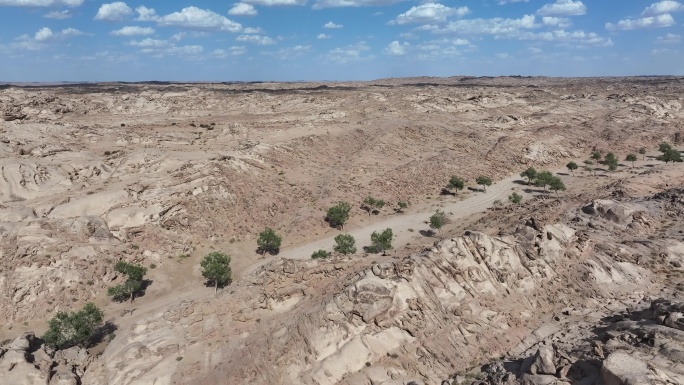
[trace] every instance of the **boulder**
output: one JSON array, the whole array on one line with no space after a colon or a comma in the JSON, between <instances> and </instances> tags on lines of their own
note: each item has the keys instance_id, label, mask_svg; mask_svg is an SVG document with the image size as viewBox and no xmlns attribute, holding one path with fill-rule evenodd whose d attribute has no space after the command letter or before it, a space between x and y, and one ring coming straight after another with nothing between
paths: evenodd
<instances>
[{"instance_id":1,"label":"boulder","mask_svg":"<svg viewBox=\"0 0 684 385\"><path fill-rule=\"evenodd\" d=\"M556 375L556 368L554 362L555 353L552 349L546 346L541 346L537 351L533 362L530 368L530 374L543 374Z\"/></svg>"}]
</instances>

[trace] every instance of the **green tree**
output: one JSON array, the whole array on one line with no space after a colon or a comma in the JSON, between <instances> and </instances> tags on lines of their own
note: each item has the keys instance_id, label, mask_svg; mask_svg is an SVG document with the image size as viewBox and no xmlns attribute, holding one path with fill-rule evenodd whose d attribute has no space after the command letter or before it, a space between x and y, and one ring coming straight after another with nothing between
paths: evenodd
<instances>
[{"instance_id":1,"label":"green tree","mask_svg":"<svg viewBox=\"0 0 684 385\"><path fill-rule=\"evenodd\" d=\"M399 201L397 204L397 208L395 208L395 212L399 213L403 213L406 208L408 208L409 204L408 202L404 201Z\"/></svg>"},{"instance_id":2,"label":"green tree","mask_svg":"<svg viewBox=\"0 0 684 385\"><path fill-rule=\"evenodd\" d=\"M278 235L273 229L267 227L260 233L257 240L258 250L262 255L267 252L273 255L275 255L279 253L282 240L282 236Z\"/></svg>"},{"instance_id":3,"label":"green tree","mask_svg":"<svg viewBox=\"0 0 684 385\"><path fill-rule=\"evenodd\" d=\"M111 287L107 288L107 295L118 301L122 301L126 298L129 298L132 303L136 294L142 291L143 287L142 281L133 280L129 278L124 283Z\"/></svg>"},{"instance_id":4,"label":"green tree","mask_svg":"<svg viewBox=\"0 0 684 385\"><path fill-rule=\"evenodd\" d=\"M492 180L488 177L484 176L480 176L476 178L476 183L479 185L483 186L483 189L486 193L486 187L492 185Z\"/></svg>"},{"instance_id":5,"label":"green tree","mask_svg":"<svg viewBox=\"0 0 684 385\"><path fill-rule=\"evenodd\" d=\"M128 297L132 303L136 295L144 290L143 280L148 269L140 265L130 264L123 261L118 261L115 266L115 271L125 275L128 278L121 284L107 288L107 295L111 296L114 300L123 300Z\"/></svg>"},{"instance_id":6,"label":"green tree","mask_svg":"<svg viewBox=\"0 0 684 385\"><path fill-rule=\"evenodd\" d=\"M331 226L339 229L343 229L344 225L349 218L350 214L351 207L349 203L345 202L338 202L336 205L329 208L326 215L326 219Z\"/></svg>"},{"instance_id":7,"label":"green tree","mask_svg":"<svg viewBox=\"0 0 684 385\"><path fill-rule=\"evenodd\" d=\"M556 193L558 197L558 191L565 191L566 189L565 185L559 177L554 176L550 181L549 184L549 188Z\"/></svg>"},{"instance_id":8,"label":"green tree","mask_svg":"<svg viewBox=\"0 0 684 385\"><path fill-rule=\"evenodd\" d=\"M612 163L616 163L616 165L618 161L617 158L614 153L610 152L606 154L604 158L604 164L609 165Z\"/></svg>"},{"instance_id":9,"label":"green tree","mask_svg":"<svg viewBox=\"0 0 684 385\"><path fill-rule=\"evenodd\" d=\"M647 151L645 147L641 147L640 149L639 147L638 153L642 155L642 160L645 160L645 155Z\"/></svg>"},{"instance_id":10,"label":"green tree","mask_svg":"<svg viewBox=\"0 0 684 385\"><path fill-rule=\"evenodd\" d=\"M215 294L219 286L223 286L231 282L232 282L232 270L230 266L231 257L221 252L212 252L205 256L200 263L202 270L202 276L215 286Z\"/></svg>"},{"instance_id":11,"label":"green tree","mask_svg":"<svg viewBox=\"0 0 684 385\"><path fill-rule=\"evenodd\" d=\"M595 159L593 160L598 161L601 159L602 155L601 151L593 151L591 154L591 159Z\"/></svg>"},{"instance_id":12,"label":"green tree","mask_svg":"<svg viewBox=\"0 0 684 385\"><path fill-rule=\"evenodd\" d=\"M608 167L608 170L612 172L616 170L617 170L618 166L618 162L615 160L607 163Z\"/></svg>"},{"instance_id":13,"label":"green tree","mask_svg":"<svg viewBox=\"0 0 684 385\"><path fill-rule=\"evenodd\" d=\"M87 303L82 310L75 312L68 313L64 312L58 312L48 323L48 329L45 334L41 337L47 346L56 349L64 349L78 345L85 347L102 322L103 318L103 312L92 303Z\"/></svg>"},{"instance_id":14,"label":"green tree","mask_svg":"<svg viewBox=\"0 0 684 385\"><path fill-rule=\"evenodd\" d=\"M547 171L543 171L539 172L535 181L535 185L539 186L544 188L544 191L546 191L546 186L548 186L553 179L556 178L551 172Z\"/></svg>"},{"instance_id":15,"label":"green tree","mask_svg":"<svg viewBox=\"0 0 684 385\"><path fill-rule=\"evenodd\" d=\"M429 227L432 229L437 229L440 233L440 237L444 236L443 235L442 227L445 225L446 221L446 216L444 212L439 210L438 210L430 217L429 222Z\"/></svg>"},{"instance_id":16,"label":"green tree","mask_svg":"<svg viewBox=\"0 0 684 385\"><path fill-rule=\"evenodd\" d=\"M678 150L674 149L670 149L666 151L661 155L657 157L657 160L662 161L666 163L673 162L682 162L682 158Z\"/></svg>"},{"instance_id":17,"label":"green tree","mask_svg":"<svg viewBox=\"0 0 684 385\"><path fill-rule=\"evenodd\" d=\"M577 163L573 162L569 162L566 166L571 172L574 177L574 170L578 169L579 167Z\"/></svg>"},{"instance_id":18,"label":"green tree","mask_svg":"<svg viewBox=\"0 0 684 385\"><path fill-rule=\"evenodd\" d=\"M529 167L519 175L522 177L524 177L528 179L528 185L532 183L532 179L533 181L537 176L537 171L534 167Z\"/></svg>"},{"instance_id":19,"label":"green tree","mask_svg":"<svg viewBox=\"0 0 684 385\"><path fill-rule=\"evenodd\" d=\"M518 204L522 202L523 198L523 196L515 192L513 192L508 198L510 202L511 202L514 204Z\"/></svg>"},{"instance_id":20,"label":"green tree","mask_svg":"<svg viewBox=\"0 0 684 385\"><path fill-rule=\"evenodd\" d=\"M336 244L333 248L334 251L345 255L352 254L356 253L357 250L355 244L355 240L353 236L349 234L338 234L334 239Z\"/></svg>"},{"instance_id":21,"label":"green tree","mask_svg":"<svg viewBox=\"0 0 684 385\"><path fill-rule=\"evenodd\" d=\"M447 189L451 190L455 190L457 192L465 187L465 181L461 178L456 176L452 176L449 180L447 185Z\"/></svg>"},{"instance_id":22,"label":"green tree","mask_svg":"<svg viewBox=\"0 0 684 385\"><path fill-rule=\"evenodd\" d=\"M659 151L662 153L664 153L670 150L672 150L672 148L670 144L664 142L659 145Z\"/></svg>"},{"instance_id":23,"label":"green tree","mask_svg":"<svg viewBox=\"0 0 684 385\"><path fill-rule=\"evenodd\" d=\"M371 235L371 246L369 249L373 252L378 253L382 252L384 254L386 250L392 249L391 243L393 236L393 232L391 228L387 228L381 232L373 232Z\"/></svg>"},{"instance_id":24,"label":"green tree","mask_svg":"<svg viewBox=\"0 0 684 385\"><path fill-rule=\"evenodd\" d=\"M637 155L631 153L626 156L625 161L628 161L632 163L632 169L634 166L634 162L638 160Z\"/></svg>"},{"instance_id":25,"label":"green tree","mask_svg":"<svg viewBox=\"0 0 684 385\"><path fill-rule=\"evenodd\" d=\"M115 271L126 275L130 279L138 281L142 281L145 274L148 269L140 265L130 264L123 261L118 261L115 266Z\"/></svg>"},{"instance_id":26,"label":"green tree","mask_svg":"<svg viewBox=\"0 0 684 385\"><path fill-rule=\"evenodd\" d=\"M314 252L311 256L312 259L324 259L329 257L330 253L325 250L321 249L319 250Z\"/></svg>"},{"instance_id":27,"label":"green tree","mask_svg":"<svg viewBox=\"0 0 684 385\"><path fill-rule=\"evenodd\" d=\"M368 212L369 216L373 213L376 213L386 205L385 200L373 198L372 196L367 196L362 203L362 209Z\"/></svg>"}]
</instances>

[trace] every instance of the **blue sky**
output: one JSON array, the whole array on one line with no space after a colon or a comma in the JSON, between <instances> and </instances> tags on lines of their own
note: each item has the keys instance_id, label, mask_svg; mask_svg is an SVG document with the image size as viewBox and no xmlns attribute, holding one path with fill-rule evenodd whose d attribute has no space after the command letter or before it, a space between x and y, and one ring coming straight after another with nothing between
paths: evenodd
<instances>
[{"instance_id":1,"label":"blue sky","mask_svg":"<svg viewBox=\"0 0 684 385\"><path fill-rule=\"evenodd\" d=\"M104 2L88 0L0 0L0 81L122 81L167 80L209 81L298 80L362 80L392 77L423 76L488 75L603 76L684 74L683 34L684 3L676 1L606 0L470 0L445 1L349 0L245 0L241 2L198 0L178 1L130 0L123 2Z\"/></svg>"}]
</instances>

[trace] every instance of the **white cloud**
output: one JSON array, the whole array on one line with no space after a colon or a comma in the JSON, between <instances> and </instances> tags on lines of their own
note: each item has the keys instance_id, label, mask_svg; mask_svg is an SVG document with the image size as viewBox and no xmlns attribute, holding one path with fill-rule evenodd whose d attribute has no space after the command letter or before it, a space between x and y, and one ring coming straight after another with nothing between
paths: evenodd
<instances>
[{"instance_id":1,"label":"white cloud","mask_svg":"<svg viewBox=\"0 0 684 385\"><path fill-rule=\"evenodd\" d=\"M129 45L137 47L143 47L148 48L152 47L156 48L167 47L172 45L171 43L165 40L161 40L148 38L145 38L145 39L138 41L133 40L128 43Z\"/></svg>"},{"instance_id":2,"label":"white cloud","mask_svg":"<svg viewBox=\"0 0 684 385\"><path fill-rule=\"evenodd\" d=\"M394 56L402 56L406 54L406 50L409 46L409 44L405 42L400 44L397 40L393 41L385 48L384 52L389 55Z\"/></svg>"},{"instance_id":3,"label":"white cloud","mask_svg":"<svg viewBox=\"0 0 684 385\"><path fill-rule=\"evenodd\" d=\"M151 54L156 58L162 58L166 56L179 56L187 58L196 58L196 56L202 53L204 49L203 46L197 45L189 45L185 46L181 46L157 47L150 47L141 49L140 52Z\"/></svg>"},{"instance_id":4,"label":"white cloud","mask_svg":"<svg viewBox=\"0 0 684 385\"><path fill-rule=\"evenodd\" d=\"M503 5L513 3L524 2L526 3L530 1L528 0L499 0L498 3L499 5Z\"/></svg>"},{"instance_id":5,"label":"white cloud","mask_svg":"<svg viewBox=\"0 0 684 385\"><path fill-rule=\"evenodd\" d=\"M336 7L352 7L375 6L384 6L394 4L399 2L403 0L318 0L314 4L312 8L315 9L331 8Z\"/></svg>"},{"instance_id":6,"label":"white cloud","mask_svg":"<svg viewBox=\"0 0 684 385\"><path fill-rule=\"evenodd\" d=\"M540 54L544 51L540 48L536 47L530 47L529 46L528 51L534 54Z\"/></svg>"},{"instance_id":7,"label":"white cloud","mask_svg":"<svg viewBox=\"0 0 684 385\"><path fill-rule=\"evenodd\" d=\"M67 28L57 32L52 31L49 27L44 27L39 30L32 36L26 34L17 38L17 43L13 45L16 48L28 50L39 50L48 47L51 43L73 37L78 36L85 35L85 33L79 30L72 28Z\"/></svg>"},{"instance_id":8,"label":"white cloud","mask_svg":"<svg viewBox=\"0 0 684 385\"><path fill-rule=\"evenodd\" d=\"M259 27L246 27L242 32L245 34L261 34L265 32Z\"/></svg>"},{"instance_id":9,"label":"white cloud","mask_svg":"<svg viewBox=\"0 0 684 385\"><path fill-rule=\"evenodd\" d=\"M171 26L190 29L209 31L232 32L240 32L242 29L242 25L211 11L192 6L184 8L180 11L164 16L159 17L157 20L158 25L163 26Z\"/></svg>"},{"instance_id":10,"label":"white cloud","mask_svg":"<svg viewBox=\"0 0 684 385\"><path fill-rule=\"evenodd\" d=\"M334 22L330 21L323 25L324 28L329 29L336 29L343 28L343 25L335 24Z\"/></svg>"},{"instance_id":11,"label":"white cloud","mask_svg":"<svg viewBox=\"0 0 684 385\"><path fill-rule=\"evenodd\" d=\"M663 49L653 49L651 52L652 55L657 56L670 56L679 55L679 51L666 48L661 48Z\"/></svg>"},{"instance_id":12,"label":"white cloud","mask_svg":"<svg viewBox=\"0 0 684 385\"><path fill-rule=\"evenodd\" d=\"M585 5L579 0L575 1L571 0L556 0L556 2L552 4L547 4L545 5L537 11L537 14L543 16L575 16L582 15L586 14L587 9Z\"/></svg>"},{"instance_id":13,"label":"white cloud","mask_svg":"<svg viewBox=\"0 0 684 385\"><path fill-rule=\"evenodd\" d=\"M85 0L0 0L0 6L6 6L29 7L55 7L59 6L76 7L81 6Z\"/></svg>"},{"instance_id":14,"label":"white cloud","mask_svg":"<svg viewBox=\"0 0 684 385\"><path fill-rule=\"evenodd\" d=\"M288 6L292 5L297 6L305 5L308 0L243 0L246 2L259 5L266 6Z\"/></svg>"},{"instance_id":15,"label":"white cloud","mask_svg":"<svg viewBox=\"0 0 684 385\"><path fill-rule=\"evenodd\" d=\"M263 45L271 45L276 44L275 40L267 36L255 35L241 35L236 38L236 41L254 43L252 44Z\"/></svg>"},{"instance_id":16,"label":"white cloud","mask_svg":"<svg viewBox=\"0 0 684 385\"><path fill-rule=\"evenodd\" d=\"M212 52L212 55L217 57L218 58L224 58L230 56L237 56L244 55L247 51L245 46L233 46L228 49L217 49Z\"/></svg>"},{"instance_id":17,"label":"white cloud","mask_svg":"<svg viewBox=\"0 0 684 385\"><path fill-rule=\"evenodd\" d=\"M244 16L254 16L258 14L257 10L255 9L253 5L244 3L235 3L233 7L227 13L231 15Z\"/></svg>"},{"instance_id":18,"label":"white cloud","mask_svg":"<svg viewBox=\"0 0 684 385\"><path fill-rule=\"evenodd\" d=\"M657 41L658 43L669 44L676 44L680 42L681 42L681 35L674 34L670 33L666 34L668 35L657 37Z\"/></svg>"},{"instance_id":19,"label":"white cloud","mask_svg":"<svg viewBox=\"0 0 684 385\"><path fill-rule=\"evenodd\" d=\"M629 19L621 20L616 24L610 23L606 23L605 28L612 31L621 30L631 30L654 27L669 27L675 24L673 17L669 14L660 15L635 19Z\"/></svg>"},{"instance_id":20,"label":"white cloud","mask_svg":"<svg viewBox=\"0 0 684 385\"><path fill-rule=\"evenodd\" d=\"M412 7L406 12L400 15L393 21L389 24L398 24L400 25L412 23L432 23L445 22L447 17L454 15L461 17L471 13L467 6L455 8L447 7L441 4L433 3L426 3L421 5Z\"/></svg>"},{"instance_id":21,"label":"white cloud","mask_svg":"<svg viewBox=\"0 0 684 385\"><path fill-rule=\"evenodd\" d=\"M476 19L458 20L450 22L442 29L431 26L427 26L421 29L432 30L439 33L454 33L478 35L505 35L519 32L521 30L530 29L540 27L535 22L535 15L526 15L519 19L506 19L502 18L482 19Z\"/></svg>"},{"instance_id":22,"label":"white cloud","mask_svg":"<svg viewBox=\"0 0 684 385\"><path fill-rule=\"evenodd\" d=\"M680 11L684 11L684 5L676 1L666 0L654 3L648 7L642 12L642 16L651 16L655 15L671 13Z\"/></svg>"},{"instance_id":23,"label":"white cloud","mask_svg":"<svg viewBox=\"0 0 684 385\"><path fill-rule=\"evenodd\" d=\"M356 60L360 60L364 59L363 53L370 50L370 47L363 41L359 42L359 43L343 47L336 48L329 51L321 57L326 60L331 61L338 63L345 63L349 61Z\"/></svg>"},{"instance_id":24,"label":"white cloud","mask_svg":"<svg viewBox=\"0 0 684 385\"><path fill-rule=\"evenodd\" d=\"M64 10L60 11L52 11L44 15L45 18L56 19L61 20L69 18L73 15L72 14L70 10Z\"/></svg>"},{"instance_id":25,"label":"white cloud","mask_svg":"<svg viewBox=\"0 0 684 385\"><path fill-rule=\"evenodd\" d=\"M105 4L101 5L95 17L95 20L118 21L124 20L129 16L133 14L133 10L124 2L112 2L114 3Z\"/></svg>"},{"instance_id":26,"label":"white cloud","mask_svg":"<svg viewBox=\"0 0 684 385\"><path fill-rule=\"evenodd\" d=\"M328 35L322 33L317 36L317 39L321 40L322 39L327 39L332 38L330 37L332 36Z\"/></svg>"},{"instance_id":27,"label":"white cloud","mask_svg":"<svg viewBox=\"0 0 684 385\"><path fill-rule=\"evenodd\" d=\"M159 17L154 9L145 7L146 6L138 6L135 11L139 14L138 15L137 21L156 21L160 18Z\"/></svg>"},{"instance_id":28,"label":"white cloud","mask_svg":"<svg viewBox=\"0 0 684 385\"><path fill-rule=\"evenodd\" d=\"M276 57L281 60L285 60L295 58L303 55L311 50L311 45L296 45L298 46L288 47L282 48L275 52L263 52L262 55L271 55Z\"/></svg>"},{"instance_id":29,"label":"white cloud","mask_svg":"<svg viewBox=\"0 0 684 385\"><path fill-rule=\"evenodd\" d=\"M553 17L549 16L545 16L542 18L542 22L544 25L551 26L561 28L566 28L572 25L571 19L567 18Z\"/></svg>"},{"instance_id":30,"label":"white cloud","mask_svg":"<svg viewBox=\"0 0 684 385\"><path fill-rule=\"evenodd\" d=\"M128 26L115 30L109 33L115 36L133 36L146 35L150 35L155 33L154 29L150 27Z\"/></svg>"}]
</instances>

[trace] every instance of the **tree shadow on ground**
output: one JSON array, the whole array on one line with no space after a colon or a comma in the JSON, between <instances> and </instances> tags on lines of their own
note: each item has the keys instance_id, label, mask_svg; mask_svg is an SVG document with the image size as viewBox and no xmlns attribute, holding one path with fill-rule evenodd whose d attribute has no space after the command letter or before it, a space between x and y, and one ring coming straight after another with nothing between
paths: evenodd
<instances>
[{"instance_id":1,"label":"tree shadow on ground","mask_svg":"<svg viewBox=\"0 0 684 385\"><path fill-rule=\"evenodd\" d=\"M514 184L523 185L528 185L530 184L526 181L522 180L514 180L513 182Z\"/></svg>"},{"instance_id":2,"label":"tree shadow on ground","mask_svg":"<svg viewBox=\"0 0 684 385\"><path fill-rule=\"evenodd\" d=\"M567 176L571 175L569 173L559 172L555 174L563 176Z\"/></svg>"},{"instance_id":3,"label":"tree shadow on ground","mask_svg":"<svg viewBox=\"0 0 684 385\"><path fill-rule=\"evenodd\" d=\"M468 188L468 190L476 192L482 192L486 191L484 189L470 186L466 188Z\"/></svg>"},{"instance_id":4,"label":"tree shadow on ground","mask_svg":"<svg viewBox=\"0 0 684 385\"><path fill-rule=\"evenodd\" d=\"M436 233L432 230L419 230L419 233L424 236L427 237L434 237Z\"/></svg>"},{"instance_id":5,"label":"tree shadow on ground","mask_svg":"<svg viewBox=\"0 0 684 385\"><path fill-rule=\"evenodd\" d=\"M442 188L440 192L440 195L445 195L456 196L456 193L452 192L449 190L445 188Z\"/></svg>"},{"instance_id":6,"label":"tree shadow on ground","mask_svg":"<svg viewBox=\"0 0 684 385\"><path fill-rule=\"evenodd\" d=\"M104 341L105 337L113 334L119 328L111 321L106 321L103 325L99 326L93 333L89 339L86 347L91 347L99 344Z\"/></svg>"},{"instance_id":7,"label":"tree shadow on ground","mask_svg":"<svg viewBox=\"0 0 684 385\"><path fill-rule=\"evenodd\" d=\"M538 189L526 188L528 189L523 189L524 192L530 194L536 193L541 194L547 195L550 194L550 191L546 191L542 189Z\"/></svg>"},{"instance_id":8,"label":"tree shadow on ground","mask_svg":"<svg viewBox=\"0 0 684 385\"><path fill-rule=\"evenodd\" d=\"M141 282L141 286L140 290L136 293L135 293L133 297L134 299L139 298L145 295L146 293L146 289L151 285L153 281L148 279L143 279ZM120 303L122 303L130 301L130 295L125 295L117 297L112 297L112 301Z\"/></svg>"}]
</instances>

